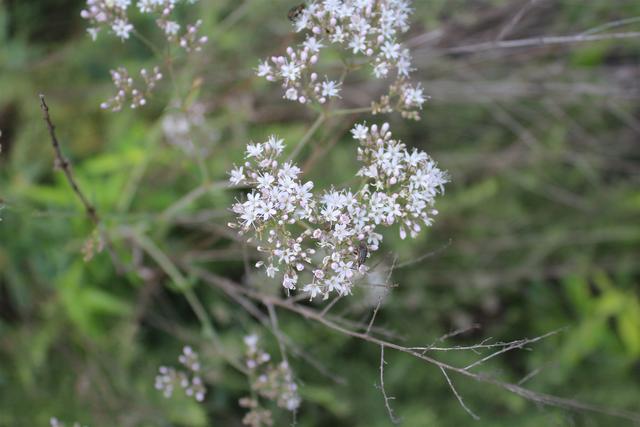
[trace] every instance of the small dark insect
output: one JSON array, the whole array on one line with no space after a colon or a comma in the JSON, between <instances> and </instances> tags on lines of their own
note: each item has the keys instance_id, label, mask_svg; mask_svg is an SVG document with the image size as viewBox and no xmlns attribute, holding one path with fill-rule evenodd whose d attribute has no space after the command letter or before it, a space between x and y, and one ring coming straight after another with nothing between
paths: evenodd
<instances>
[{"instance_id":1,"label":"small dark insect","mask_svg":"<svg viewBox=\"0 0 640 427\"><path fill-rule=\"evenodd\" d=\"M363 265L366 261L368 254L368 248L365 242L361 241L357 249L357 260L358 268Z\"/></svg>"},{"instance_id":2,"label":"small dark insect","mask_svg":"<svg viewBox=\"0 0 640 427\"><path fill-rule=\"evenodd\" d=\"M287 14L288 18L291 22L295 22L300 16L303 12L307 6L303 3L300 4L291 8Z\"/></svg>"}]
</instances>

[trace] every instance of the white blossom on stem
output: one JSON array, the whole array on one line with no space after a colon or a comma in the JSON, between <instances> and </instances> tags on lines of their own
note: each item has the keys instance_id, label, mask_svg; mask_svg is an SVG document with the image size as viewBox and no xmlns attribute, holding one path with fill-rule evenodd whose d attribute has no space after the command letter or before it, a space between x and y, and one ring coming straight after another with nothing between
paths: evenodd
<instances>
[{"instance_id":1,"label":"white blossom on stem","mask_svg":"<svg viewBox=\"0 0 640 427\"><path fill-rule=\"evenodd\" d=\"M300 287L313 299L319 296L326 298L333 292L342 295L350 294L354 281L359 274L366 272L366 258L379 249L382 238L378 228L398 224L401 238L416 237L423 227L430 227L437 212L434 208L436 195L443 193L448 177L427 154L416 149L409 151L405 144L393 139L387 123L381 126L358 124L351 131L359 144L357 155L361 165L356 175L363 178L363 185L355 191L351 189L329 189L314 193L314 182L302 180L300 169L293 163L280 160L284 147L282 141L272 136L267 142L247 145L244 165L234 167L230 173L231 185L246 185L252 190L232 206L237 221L229 225L252 237L267 260L258 262L257 267L264 267L269 277L281 275L283 287L289 292ZM299 278L303 275L309 279L299 286Z\"/></svg>"},{"instance_id":2,"label":"white blossom on stem","mask_svg":"<svg viewBox=\"0 0 640 427\"><path fill-rule=\"evenodd\" d=\"M378 79L389 78L395 69L395 81L390 85L389 94L372 104L374 113L400 110L406 117L417 118L417 112L426 100L421 87L411 84L408 79L412 70L410 53L398 40L399 36L409 29L410 0L315 0L302 7L293 19L296 31L306 33L306 39L297 47L287 47L285 55L276 55L258 65L257 74L267 80L281 83L284 91L284 98L305 104L315 101L321 104L332 98L339 97L341 82L334 80L319 81L315 66L323 49L330 45L337 45L354 55L362 56L371 65L373 74Z\"/></svg>"}]
</instances>

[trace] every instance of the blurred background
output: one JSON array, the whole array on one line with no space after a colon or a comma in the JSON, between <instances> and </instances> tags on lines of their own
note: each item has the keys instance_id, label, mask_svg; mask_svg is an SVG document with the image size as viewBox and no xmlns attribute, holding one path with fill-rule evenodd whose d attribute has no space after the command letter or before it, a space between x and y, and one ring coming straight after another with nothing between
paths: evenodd
<instances>
[{"instance_id":1,"label":"blurred background","mask_svg":"<svg viewBox=\"0 0 640 427\"><path fill-rule=\"evenodd\" d=\"M170 281L155 261L131 245L126 233L143 233L174 261L186 262L241 282L276 290L261 273L253 277L243 260L256 258L226 229L230 205L240 193L213 188L195 199L181 199L200 185L203 174L221 182L233 163L241 160L245 143L276 133L293 145L314 120L314 113L282 99L280 88L253 75L259 60L282 50L296 40L286 14L297 1L203 0L180 11L187 20L199 17L210 40L202 54L176 62L178 89L164 82L146 108L113 113L98 108L114 91L108 71L118 66L149 67L157 61L143 43L132 39L126 43L104 33L93 43L80 16L83 0L3 1L0 5L0 426L46 426L52 416L93 426L240 426L244 410L237 405L248 389L246 378L228 365L201 334L198 322L182 295L171 290ZM640 412L640 37L580 42L572 36L640 32L640 3L636 0L416 0L412 26L404 39L414 55L415 76L431 97L417 123L391 116L336 116L318 131L299 158L318 188L350 181L357 166L354 145L348 131L355 121L390 122L396 138L428 152L451 175L434 226L414 241L400 241L395 230L388 230L382 249L370 262L388 266L395 253L400 263L425 258L394 271L395 288L384 298L376 323L407 345L427 345L451 330L469 329L441 345L461 345L531 338L566 326L560 334L486 362L478 371L537 391ZM378 384L379 347L339 335L297 316L282 311L279 326L307 355L291 359L304 401L296 419L299 426L385 426L390 424ZM385 386L396 414L408 426L603 426L632 424L619 419L540 406L492 386L452 375L456 388L480 419L474 422L461 407L438 369L389 350L386 354ZM54 169L54 157L39 107L38 93L45 93L65 153L83 190L98 209L120 255L135 268L117 276L106 252L95 253L96 233L60 170ZM278 344L256 321L220 292L188 276L230 353L242 357L242 336L256 330L274 355ZM204 405L182 398L164 399L152 382L160 364L173 364L185 343L201 351L209 391ZM385 89L364 71L348 77L341 102L343 108L367 106ZM337 303L335 313L366 324L379 296L367 290ZM435 356L462 367L482 356L471 352L448 352ZM187 116L172 108L175 89L189 94ZM133 23L153 40L161 38L152 20ZM495 41L529 40L514 48L476 44ZM275 426L291 425L290 414L275 411ZM570 36L550 44L540 42L544 36Z\"/></svg>"}]
</instances>

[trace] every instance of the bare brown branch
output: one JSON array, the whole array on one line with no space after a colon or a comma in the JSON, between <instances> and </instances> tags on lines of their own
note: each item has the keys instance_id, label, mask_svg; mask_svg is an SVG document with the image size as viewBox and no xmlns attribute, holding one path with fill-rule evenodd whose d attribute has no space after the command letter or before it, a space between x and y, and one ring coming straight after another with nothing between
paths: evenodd
<instances>
[{"instance_id":1,"label":"bare brown branch","mask_svg":"<svg viewBox=\"0 0 640 427\"><path fill-rule=\"evenodd\" d=\"M640 413L619 409L601 406L530 390L515 384L505 382L483 374L477 374L456 366L450 365L401 345L378 338L374 336L348 329L327 318L321 316L317 311L302 305L275 296L263 294L243 287L225 278L192 266L189 270L202 280L228 292L240 293L265 305L269 304L298 314L307 319L312 320L336 332L410 355L449 373L453 372L480 382L494 385L524 398L530 401L550 406L578 411L592 412L630 420L640 423Z\"/></svg>"},{"instance_id":2,"label":"bare brown branch","mask_svg":"<svg viewBox=\"0 0 640 427\"><path fill-rule=\"evenodd\" d=\"M399 424L401 420L395 416L394 412L390 405L389 401L395 399L394 397L390 397L386 394L384 382L384 365L386 365L386 362L384 358L384 345L379 346L381 350L380 361L380 366L379 370L380 374L380 389L383 395L384 399L385 406L389 415L390 419L393 424Z\"/></svg>"},{"instance_id":3,"label":"bare brown branch","mask_svg":"<svg viewBox=\"0 0 640 427\"><path fill-rule=\"evenodd\" d=\"M84 207L87 215L96 228L99 232L118 274L123 274L124 270L122 264L118 258L112 243L108 235L102 228L100 217L96 209L89 201L80 188L73 174L69 160L64 156L58 139L55 132L55 127L50 117L49 108L46 103L44 94L40 94L40 105L50 138L55 154L57 163L64 173L67 180L73 191Z\"/></svg>"}]
</instances>

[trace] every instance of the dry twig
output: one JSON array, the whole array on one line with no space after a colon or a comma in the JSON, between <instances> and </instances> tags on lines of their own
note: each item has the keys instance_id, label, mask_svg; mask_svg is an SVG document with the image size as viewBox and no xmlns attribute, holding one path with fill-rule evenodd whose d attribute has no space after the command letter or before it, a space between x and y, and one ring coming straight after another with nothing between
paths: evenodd
<instances>
[{"instance_id":1,"label":"dry twig","mask_svg":"<svg viewBox=\"0 0 640 427\"><path fill-rule=\"evenodd\" d=\"M384 399L385 406L389 415L390 419L393 424L399 424L401 420L396 417L390 405L389 401L396 398L387 396L385 389L384 382L384 365L387 363L384 359L384 345L379 346L381 350L380 361L380 370L379 368L380 376L380 389L383 395Z\"/></svg>"},{"instance_id":2,"label":"dry twig","mask_svg":"<svg viewBox=\"0 0 640 427\"><path fill-rule=\"evenodd\" d=\"M593 412L634 421L640 423L640 413L596 405L572 399L564 398L527 389L516 384L508 383L484 374L477 374L462 368L445 363L404 346L378 338L374 336L348 329L321 315L317 311L302 305L294 303L276 296L263 294L246 288L228 279L192 266L189 270L196 276L228 293L240 293L265 305L272 305L300 315L308 320L312 320L330 329L345 335L402 352L439 368L449 373L453 372L480 382L494 385L531 401L545 405L578 411Z\"/></svg>"},{"instance_id":3,"label":"dry twig","mask_svg":"<svg viewBox=\"0 0 640 427\"><path fill-rule=\"evenodd\" d=\"M49 108L45 101L45 96L40 93L41 108L55 154L57 164L63 171L67 180L73 191L84 207L87 215L98 231L111 258L113 264L118 274L124 274L124 269L122 264L118 258L112 243L107 233L102 229L101 220L95 207L89 201L80 188L73 174L69 160L63 155L60 144L55 133L55 127L50 117Z\"/></svg>"}]
</instances>

